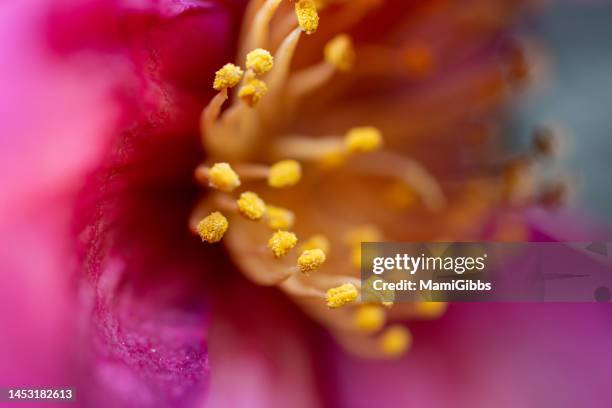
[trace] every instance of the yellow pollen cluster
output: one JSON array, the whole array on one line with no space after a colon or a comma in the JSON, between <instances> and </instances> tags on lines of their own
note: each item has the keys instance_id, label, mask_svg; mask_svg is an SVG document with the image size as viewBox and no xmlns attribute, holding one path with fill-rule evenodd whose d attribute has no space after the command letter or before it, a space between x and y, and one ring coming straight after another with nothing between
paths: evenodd
<instances>
[{"instance_id":1,"label":"yellow pollen cluster","mask_svg":"<svg viewBox=\"0 0 612 408\"><path fill-rule=\"evenodd\" d=\"M351 70L354 64L355 58L355 53L351 37L345 34L340 34L335 37L326 44L324 48L324 52L325 60L339 71L345 72Z\"/></svg>"},{"instance_id":2,"label":"yellow pollen cluster","mask_svg":"<svg viewBox=\"0 0 612 408\"><path fill-rule=\"evenodd\" d=\"M228 63L216 72L215 77L213 84L213 88L219 91L225 88L231 88L237 85L240 81L243 75L243 71L240 67L230 63Z\"/></svg>"},{"instance_id":3,"label":"yellow pollen cluster","mask_svg":"<svg viewBox=\"0 0 612 408\"><path fill-rule=\"evenodd\" d=\"M283 229L289 229L292 227L295 220L295 215L291 211L281 207L273 206L267 206L266 218L268 227L274 230Z\"/></svg>"},{"instance_id":4,"label":"yellow pollen cluster","mask_svg":"<svg viewBox=\"0 0 612 408\"><path fill-rule=\"evenodd\" d=\"M268 242L268 246L272 251L275 257L279 258L287 254L297 243L297 236L293 233L286 231L280 230L275 232Z\"/></svg>"},{"instance_id":5,"label":"yellow pollen cluster","mask_svg":"<svg viewBox=\"0 0 612 408\"><path fill-rule=\"evenodd\" d=\"M262 81L254 78L249 80L246 84L241 87L239 91L238 96L244 101L251 107L255 106L265 95L267 93L268 89L267 85Z\"/></svg>"},{"instance_id":6,"label":"yellow pollen cluster","mask_svg":"<svg viewBox=\"0 0 612 408\"><path fill-rule=\"evenodd\" d=\"M266 73L273 68L273 57L270 52L261 48L257 48L247 54L246 59L246 68L251 70L257 75L261 75Z\"/></svg>"},{"instance_id":7,"label":"yellow pollen cluster","mask_svg":"<svg viewBox=\"0 0 612 408\"><path fill-rule=\"evenodd\" d=\"M269 170L268 177L268 185L275 188L280 188L292 186L298 183L301 178L302 172L300 163L294 160L283 160L272 165Z\"/></svg>"},{"instance_id":8,"label":"yellow pollen cluster","mask_svg":"<svg viewBox=\"0 0 612 408\"><path fill-rule=\"evenodd\" d=\"M366 333L373 333L379 331L384 326L386 318L386 314L384 310L380 305L367 304L359 307L356 312L354 319L355 327L359 330Z\"/></svg>"},{"instance_id":9,"label":"yellow pollen cluster","mask_svg":"<svg viewBox=\"0 0 612 408\"><path fill-rule=\"evenodd\" d=\"M345 305L353 302L357 299L358 295L357 288L353 284L349 283L344 284L339 286L328 290L326 296L326 300L328 308L338 308Z\"/></svg>"},{"instance_id":10,"label":"yellow pollen cluster","mask_svg":"<svg viewBox=\"0 0 612 408\"><path fill-rule=\"evenodd\" d=\"M373 151L379 149L382 144L382 134L377 128L368 126L366 127L356 127L348 131L345 137L345 144L347 149L352 153L364 153Z\"/></svg>"},{"instance_id":11,"label":"yellow pollen cluster","mask_svg":"<svg viewBox=\"0 0 612 408\"><path fill-rule=\"evenodd\" d=\"M410 332L404 327L399 325L395 325L388 328L380 337L378 341L380 348L386 356L393 358L397 358L404 354L411 344L412 340Z\"/></svg>"},{"instance_id":12,"label":"yellow pollen cluster","mask_svg":"<svg viewBox=\"0 0 612 408\"><path fill-rule=\"evenodd\" d=\"M257 220L262 218L266 212L266 206L263 200L255 193L249 191L241 194L239 199L237 201L237 205L240 212L246 217L252 220Z\"/></svg>"},{"instance_id":13,"label":"yellow pollen cluster","mask_svg":"<svg viewBox=\"0 0 612 408\"><path fill-rule=\"evenodd\" d=\"M314 249L320 249L327 254L329 251L331 246L329 240L325 236L320 234L316 234L311 237L305 242L300 246L300 250L303 251Z\"/></svg>"},{"instance_id":14,"label":"yellow pollen cluster","mask_svg":"<svg viewBox=\"0 0 612 408\"><path fill-rule=\"evenodd\" d=\"M314 0L298 0L295 4L295 13L300 27L306 34L310 34L314 33L317 29L319 24L319 18Z\"/></svg>"},{"instance_id":15,"label":"yellow pollen cluster","mask_svg":"<svg viewBox=\"0 0 612 408\"><path fill-rule=\"evenodd\" d=\"M209 215L200 221L197 226L197 231L203 241L213 243L220 241L228 228L228 222L225 216L224 216L219 212L214 212Z\"/></svg>"},{"instance_id":16,"label":"yellow pollen cluster","mask_svg":"<svg viewBox=\"0 0 612 408\"><path fill-rule=\"evenodd\" d=\"M209 185L212 187L225 192L230 192L242 184L238 175L231 167L228 163L220 162L222 163L216 163L208 170Z\"/></svg>"},{"instance_id":17,"label":"yellow pollen cluster","mask_svg":"<svg viewBox=\"0 0 612 408\"><path fill-rule=\"evenodd\" d=\"M318 248L314 249L306 250L300 255L297 261L298 267L301 273L307 274L318 269L326 260L326 256L324 251Z\"/></svg>"}]
</instances>

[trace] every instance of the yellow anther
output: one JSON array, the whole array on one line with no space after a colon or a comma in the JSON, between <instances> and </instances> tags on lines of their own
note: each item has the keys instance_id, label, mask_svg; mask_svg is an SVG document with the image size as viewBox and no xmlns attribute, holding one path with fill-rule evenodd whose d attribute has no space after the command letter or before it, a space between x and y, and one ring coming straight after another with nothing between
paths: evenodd
<instances>
[{"instance_id":1,"label":"yellow anther","mask_svg":"<svg viewBox=\"0 0 612 408\"><path fill-rule=\"evenodd\" d=\"M203 241L213 243L220 241L228 228L228 222L225 216L219 212L214 212L209 215L200 221L197 226L197 231Z\"/></svg>"},{"instance_id":2,"label":"yellow anther","mask_svg":"<svg viewBox=\"0 0 612 408\"><path fill-rule=\"evenodd\" d=\"M237 205L239 210L243 215L252 220L257 220L263 217L266 212L266 205L264 201L255 193L248 191L241 194L239 199L237 201Z\"/></svg>"},{"instance_id":3,"label":"yellow anther","mask_svg":"<svg viewBox=\"0 0 612 408\"><path fill-rule=\"evenodd\" d=\"M385 330L378 340L381 351L388 357L395 358L402 356L409 348L412 342L412 338L408 329L403 326L397 325L393 325Z\"/></svg>"},{"instance_id":4,"label":"yellow anther","mask_svg":"<svg viewBox=\"0 0 612 408\"><path fill-rule=\"evenodd\" d=\"M293 225L295 220L295 216L293 212L284 208L275 206L268 205L267 207L266 218L268 227L275 230L282 229L290 229Z\"/></svg>"},{"instance_id":5,"label":"yellow anther","mask_svg":"<svg viewBox=\"0 0 612 408\"><path fill-rule=\"evenodd\" d=\"M359 247L362 242L378 242L382 240L382 234L380 230L376 227L372 225L366 225L354 228L348 231L345 238L347 244L352 247Z\"/></svg>"},{"instance_id":6,"label":"yellow anther","mask_svg":"<svg viewBox=\"0 0 612 408\"><path fill-rule=\"evenodd\" d=\"M269 186L276 188L280 188L292 186L300 181L302 172L300 163L294 160L283 160L272 165L269 170L268 181Z\"/></svg>"},{"instance_id":7,"label":"yellow anther","mask_svg":"<svg viewBox=\"0 0 612 408\"><path fill-rule=\"evenodd\" d=\"M297 0L295 4L295 13L300 27L306 34L310 34L314 33L317 29L319 24L319 18L314 0Z\"/></svg>"},{"instance_id":8,"label":"yellow anther","mask_svg":"<svg viewBox=\"0 0 612 408\"><path fill-rule=\"evenodd\" d=\"M359 330L366 333L373 333L379 331L384 326L386 319L386 313L381 305L367 304L359 307L356 311L354 317L355 327Z\"/></svg>"},{"instance_id":9,"label":"yellow anther","mask_svg":"<svg viewBox=\"0 0 612 408\"><path fill-rule=\"evenodd\" d=\"M437 318L441 316L445 312L447 308L447 302L419 302L415 303L415 307L416 311L420 317L427 318Z\"/></svg>"},{"instance_id":10,"label":"yellow anther","mask_svg":"<svg viewBox=\"0 0 612 408\"><path fill-rule=\"evenodd\" d=\"M358 295L357 288L353 284L349 283L344 284L339 286L328 290L326 296L326 300L328 308L338 308L345 305L353 302L357 299Z\"/></svg>"},{"instance_id":11,"label":"yellow anther","mask_svg":"<svg viewBox=\"0 0 612 408\"><path fill-rule=\"evenodd\" d=\"M246 67L251 70L257 75L261 75L266 73L273 68L273 57L270 52L266 50L261 48L257 48L247 54L246 59Z\"/></svg>"},{"instance_id":12,"label":"yellow anther","mask_svg":"<svg viewBox=\"0 0 612 408\"><path fill-rule=\"evenodd\" d=\"M351 70L354 64L355 58L355 53L351 37L345 34L340 34L335 37L326 44L324 48L324 55L327 62L332 65L338 70L344 72Z\"/></svg>"},{"instance_id":13,"label":"yellow anther","mask_svg":"<svg viewBox=\"0 0 612 408\"><path fill-rule=\"evenodd\" d=\"M272 251L275 257L279 258L287 254L297 243L297 237L294 233L286 231L280 230L272 235L268 242L268 246Z\"/></svg>"},{"instance_id":14,"label":"yellow anther","mask_svg":"<svg viewBox=\"0 0 612 408\"><path fill-rule=\"evenodd\" d=\"M249 80L246 84L241 87L239 91L238 96L244 101L251 107L255 106L260 100L264 97L268 90L267 85L262 81L254 78Z\"/></svg>"},{"instance_id":15,"label":"yellow anther","mask_svg":"<svg viewBox=\"0 0 612 408\"><path fill-rule=\"evenodd\" d=\"M326 257L325 253L322 249L316 248L317 249L306 250L302 252L297 261L298 267L301 273L307 274L318 269L325 261Z\"/></svg>"},{"instance_id":16,"label":"yellow anther","mask_svg":"<svg viewBox=\"0 0 612 408\"><path fill-rule=\"evenodd\" d=\"M330 242L325 235L317 234L312 236L305 242L300 246L300 250L303 251L314 249L320 249L328 255L330 248Z\"/></svg>"},{"instance_id":17,"label":"yellow anther","mask_svg":"<svg viewBox=\"0 0 612 408\"><path fill-rule=\"evenodd\" d=\"M345 143L347 150L353 153L361 153L370 152L379 149L382 144L382 134L377 128L368 126L366 127L356 127L349 130L345 137Z\"/></svg>"},{"instance_id":18,"label":"yellow anther","mask_svg":"<svg viewBox=\"0 0 612 408\"><path fill-rule=\"evenodd\" d=\"M212 187L225 192L230 192L242 184L238 175L231 167L228 163L220 162L222 163L216 163L208 170L209 185Z\"/></svg>"},{"instance_id":19,"label":"yellow anther","mask_svg":"<svg viewBox=\"0 0 612 408\"><path fill-rule=\"evenodd\" d=\"M215 77L213 84L213 88L219 91L225 88L231 88L237 85L240 81L243 75L243 71L240 67L230 63L228 63L216 72Z\"/></svg>"}]
</instances>

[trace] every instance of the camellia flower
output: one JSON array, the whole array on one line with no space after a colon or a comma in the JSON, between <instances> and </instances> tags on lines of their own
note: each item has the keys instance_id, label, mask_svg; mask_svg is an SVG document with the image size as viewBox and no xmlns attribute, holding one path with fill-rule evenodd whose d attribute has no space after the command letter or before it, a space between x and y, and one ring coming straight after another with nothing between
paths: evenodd
<instances>
[{"instance_id":1,"label":"camellia flower","mask_svg":"<svg viewBox=\"0 0 612 408\"><path fill-rule=\"evenodd\" d=\"M359 303L368 290L359 281L360 242L384 241L551 240L553 235L535 227L527 207L539 203L554 205L564 196L561 185L534 189L535 178L527 175L552 146L548 134L538 134L532 150L508 157L500 124L508 98L534 74L523 49L510 34L531 10L532 3L495 0L447 1L180 0L115 2L29 1L3 5L1 48L9 63L2 64L2 153L0 175L5 193L0 200L2 334L0 386L73 386L81 406L365 406L380 405L475 406L551 406L608 404L607 310L596 305L451 305L432 303L399 304L389 297ZM562 228L574 240L597 238L574 227Z\"/></svg>"}]
</instances>

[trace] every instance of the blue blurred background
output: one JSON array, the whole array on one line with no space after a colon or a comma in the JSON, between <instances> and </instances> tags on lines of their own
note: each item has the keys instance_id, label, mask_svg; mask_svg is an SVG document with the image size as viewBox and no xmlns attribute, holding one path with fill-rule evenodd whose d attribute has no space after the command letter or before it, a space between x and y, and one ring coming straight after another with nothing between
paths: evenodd
<instances>
[{"instance_id":1,"label":"blue blurred background","mask_svg":"<svg viewBox=\"0 0 612 408\"><path fill-rule=\"evenodd\" d=\"M576 182L575 205L590 210L612 226L612 4L590 4L583 2L575 4L558 2L553 4L539 22L537 29L550 56L551 74L546 80L551 82L540 92L524 100L517 109L522 125L522 133L526 134L530 128L541 123L558 123L568 130L569 142L567 151L558 169Z\"/></svg>"}]
</instances>

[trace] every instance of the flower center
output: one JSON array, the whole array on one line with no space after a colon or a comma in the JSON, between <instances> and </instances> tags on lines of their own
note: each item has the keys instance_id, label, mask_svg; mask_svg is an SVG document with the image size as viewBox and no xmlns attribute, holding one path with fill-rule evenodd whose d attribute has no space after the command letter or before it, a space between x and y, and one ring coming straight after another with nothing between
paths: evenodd
<instances>
[{"instance_id":1,"label":"flower center","mask_svg":"<svg viewBox=\"0 0 612 408\"><path fill-rule=\"evenodd\" d=\"M395 211L402 213L419 205L428 214L434 213L444 227L430 227L438 236L420 238L444 240L473 239L460 233L477 220L502 195L508 203L519 199L528 179L524 175L535 154L522 155L494 175L462 184L461 194L456 194L451 186L447 188L420 163L405 156L377 127L359 124L344 129L343 133L316 137L286 132L287 127L300 116L300 101L333 85L333 78L351 77L360 85L359 76L375 70L392 79L397 77L397 69L404 64L404 73L410 78L425 78L436 66L435 56L426 43L409 44L396 53L371 45L358 50L349 34L339 32L318 49L320 61L298 71L290 70L303 32L315 38L320 21L318 10L335 5L339 10L334 22L353 24L378 4L370 0L334 1L296 0L290 9L280 0L252 0L247 10L238 59L244 66L228 63L217 71L212 85L218 93L203 111L201 118L202 140L209 159L195 170L195 178L210 191L193 211L189 227L206 242L213 243L223 240L244 272L257 283L277 286L295 300L311 316L323 324L348 349L362 355L394 358L402 355L412 343L406 326L389 323L398 318L437 318L445 311L446 304L425 302L407 305L393 305L393 295L359 300L366 289L358 278L361 261L361 243L394 239L388 232L402 222L388 216ZM549 141L541 136L537 141L537 154L542 155L551 150ZM346 197L354 184L362 193L353 204ZM359 108L351 112L352 120L361 120ZM275 200L290 202L292 207L278 206ZM332 213L336 203L340 203L340 217ZM372 57L362 65L359 56ZM380 214L385 221L372 222ZM533 194L527 193L529 203L533 201ZM249 190L235 194L243 186Z\"/></svg>"}]
</instances>

